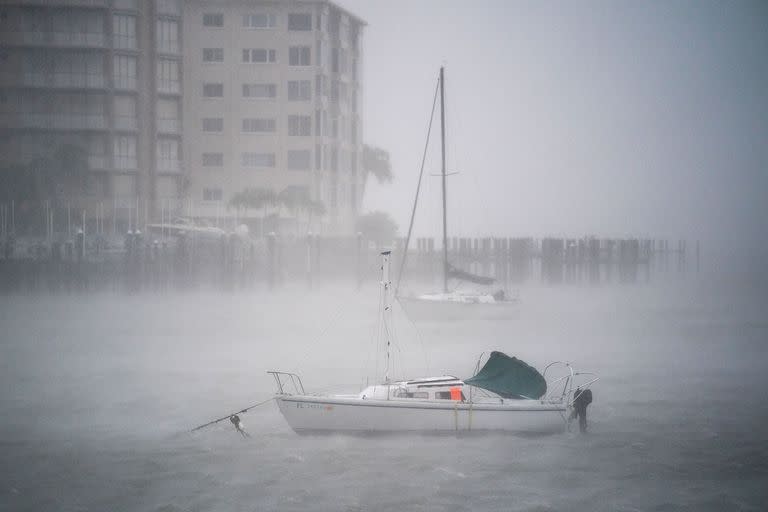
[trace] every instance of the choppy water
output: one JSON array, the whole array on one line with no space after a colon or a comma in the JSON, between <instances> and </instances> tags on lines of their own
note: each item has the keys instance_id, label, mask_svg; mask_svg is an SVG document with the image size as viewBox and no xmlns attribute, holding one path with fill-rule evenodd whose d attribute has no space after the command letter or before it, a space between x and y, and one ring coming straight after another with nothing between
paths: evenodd
<instances>
[{"instance_id":1,"label":"choppy water","mask_svg":"<svg viewBox=\"0 0 768 512\"><path fill-rule=\"evenodd\" d=\"M468 377L481 350L499 349L522 358L540 368L552 359L565 359L601 375L590 411L591 433L528 438L506 435L471 436L299 437L290 431L272 403L242 417L253 438L243 440L226 423L191 435L185 430L267 397L274 391L265 369L299 370L310 390L358 390L371 366L377 295L373 287L358 293L344 287L227 296L202 294L158 297L75 296L0 298L0 510L140 510L153 511L238 510L763 510L768 496L768 409L765 369L768 364L768 309L764 298L699 286L654 288L640 287L592 290L566 289L521 289L522 302L509 317L421 324L418 333L400 318L398 360L408 377L441 370Z\"/></svg>"}]
</instances>

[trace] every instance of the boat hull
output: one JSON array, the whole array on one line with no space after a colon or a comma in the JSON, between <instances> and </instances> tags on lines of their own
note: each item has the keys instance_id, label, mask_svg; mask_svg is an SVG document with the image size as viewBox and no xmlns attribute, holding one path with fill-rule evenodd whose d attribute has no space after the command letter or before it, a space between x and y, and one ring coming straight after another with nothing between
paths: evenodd
<instances>
[{"instance_id":1,"label":"boat hull","mask_svg":"<svg viewBox=\"0 0 768 512\"><path fill-rule=\"evenodd\" d=\"M418 432L472 432L495 431L536 434L564 432L566 425L566 407L559 405L525 400L518 404L474 404L446 401L445 403L396 400L376 400L356 398L342 398L296 395L279 395L276 399L279 409L292 429L298 433L377 433Z\"/></svg>"},{"instance_id":2,"label":"boat hull","mask_svg":"<svg viewBox=\"0 0 768 512\"><path fill-rule=\"evenodd\" d=\"M474 319L500 319L512 317L517 313L518 301L514 299L485 303L462 302L446 300L427 300L416 298L406 298L402 297L398 299L408 316L415 320L432 321L444 321Z\"/></svg>"}]
</instances>

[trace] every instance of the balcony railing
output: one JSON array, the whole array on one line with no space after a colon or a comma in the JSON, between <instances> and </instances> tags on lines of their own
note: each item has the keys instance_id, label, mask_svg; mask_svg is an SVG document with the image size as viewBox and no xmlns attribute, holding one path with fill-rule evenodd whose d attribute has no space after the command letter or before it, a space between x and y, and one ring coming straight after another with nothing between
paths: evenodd
<instances>
[{"instance_id":1,"label":"balcony railing","mask_svg":"<svg viewBox=\"0 0 768 512\"><path fill-rule=\"evenodd\" d=\"M157 119L157 128L158 132L175 134L180 133L180 121L177 119Z\"/></svg>"},{"instance_id":2,"label":"balcony railing","mask_svg":"<svg viewBox=\"0 0 768 512\"><path fill-rule=\"evenodd\" d=\"M47 6L60 8L62 4L61 0L7 0L7 3L11 4L29 6ZM67 0L67 7L109 7L109 0Z\"/></svg>"}]
</instances>

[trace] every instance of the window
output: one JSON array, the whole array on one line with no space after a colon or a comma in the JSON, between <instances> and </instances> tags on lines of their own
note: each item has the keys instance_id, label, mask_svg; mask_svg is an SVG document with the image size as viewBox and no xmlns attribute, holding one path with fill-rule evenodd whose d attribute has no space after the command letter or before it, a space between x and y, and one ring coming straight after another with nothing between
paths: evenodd
<instances>
[{"instance_id":1,"label":"window","mask_svg":"<svg viewBox=\"0 0 768 512\"><path fill-rule=\"evenodd\" d=\"M223 97L223 83L203 83L203 96L209 98L219 98Z\"/></svg>"},{"instance_id":2,"label":"window","mask_svg":"<svg viewBox=\"0 0 768 512\"><path fill-rule=\"evenodd\" d=\"M243 16L243 27L250 29L270 29L276 27L276 14L260 13L248 14Z\"/></svg>"},{"instance_id":3,"label":"window","mask_svg":"<svg viewBox=\"0 0 768 512\"><path fill-rule=\"evenodd\" d=\"M289 150L287 153L287 168L290 170L310 170L311 150Z\"/></svg>"},{"instance_id":4,"label":"window","mask_svg":"<svg viewBox=\"0 0 768 512\"><path fill-rule=\"evenodd\" d=\"M115 14L113 18L114 48L121 49L136 49L137 45L136 34L136 17L128 15Z\"/></svg>"},{"instance_id":5,"label":"window","mask_svg":"<svg viewBox=\"0 0 768 512\"><path fill-rule=\"evenodd\" d=\"M210 27L223 27L224 23L224 17L222 13L203 13L203 26Z\"/></svg>"},{"instance_id":6,"label":"window","mask_svg":"<svg viewBox=\"0 0 768 512\"><path fill-rule=\"evenodd\" d=\"M310 46L296 46L289 48L289 65L294 66L307 66L311 65L310 50Z\"/></svg>"},{"instance_id":7,"label":"window","mask_svg":"<svg viewBox=\"0 0 768 512\"><path fill-rule=\"evenodd\" d=\"M288 81L288 101L306 101L311 99L311 81Z\"/></svg>"},{"instance_id":8,"label":"window","mask_svg":"<svg viewBox=\"0 0 768 512\"><path fill-rule=\"evenodd\" d=\"M261 153L247 152L241 154L241 165L244 167L262 167L273 168L276 164L276 158L274 153Z\"/></svg>"},{"instance_id":9,"label":"window","mask_svg":"<svg viewBox=\"0 0 768 512\"><path fill-rule=\"evenodd\" d=\"M223 118L202 118L202 128L204 132L223 132Z\"/></svg>"},{"instance_id":10,"label":"window","mask_svg":"<svg viewBox=\"0 0 768 512\"><path fill-rule=\"evenodd\" d=\"M255 49L243 49L242 56L243 63L272 63L276 62L276 49L269 49L257 48Z\"/></svg>"},{"instance_id":11,"label":"window","mask_svg":"<svg viewBox=\"0 0 768 512\"><path fill-rule=\"evenodd\" d=\"M156 116L157 120L157 127L158 131L168 133L180 133L181 129L179 111L179 100L175 99L160 98L157 102Z\"/></svg>"},{"instance_id":12,"label":"window","mask_svg":"<svg viewBox=\"0 0 768 512\"><path fill-rule=\"evenodd\" d=\"M288 15L288 30L301 31L312 31L312 15L307 13L293 13Z\"/></svg>"},{"instance_id":13,"label":"window","mask_svg":"<svg viewBox=\"0 0 768 512\"><path fill-rule=\"evenodd\" d=\"M275 119L263 118L246 118L242 120L242 131L248 133L268 133L276 131L276 123Z\"/></svg>"},{"instance_id":14,"label":"window","mask_svg":"<svg viewBox=\"0 0 768 512\"><path fill-rule=\"evenodd\" d=\"M114 157L114 168L121 170L135 170L137 167L136 138L133 136L116 136L113 141Z\"/></svg>"},{"instance_id":15,"label":"window","mask_svg":"<svg viewBox=\"0 0 768 512\"><path fill-rule=\"evenodd\" d=\"M203 62L224 62L224 52L223 48L203 48L202 51L203 58Z\"/></svg>"},{"instance_id":16,"label":"window","mask_svg":"<svg viewBox=\"0 0 768 512\"><path fill-rule=\"evenodd\" d=\"M451 398L451 392L449 391L437 391L439 392L435 392L435 399L441 399L450 400ZM465 400L465 397L462 391L461 393L461 401Z\"/></svg>"},{"instance_id":17,"label":"window","mask_svg":"<svg viewBox=\"0 0 768 512\"><path fill-rule=\"evenodd\" d=\"M180 167L179 162L178 141L174 139L159 139L156 146L157 150L157 169L161 172L171 172L178 171Z\"/></svg>"},{"instance_id":18,"label":"window","mask_svg":"<svg viewBox=\"0 0 768 512\"><path fill-rule=\"evenodd\" d=\"M276 97L276 84L258 83L242 84L242 94L244 98L249 98L272 99Z\"/></svg>"},{"instance_id":19,"label":"window","mask_svg":"<svg viewBox=\"0 0 768 512\"><path fill-rule=\"evenodd\" d=\"M157 45L158 51L168 53L179 53L179 39L178 22L174 20L162 19L158 19L156 24L157 30Z\"/></svg>"},{"instance_id":20,"label":"window","mask_svg":"<svg viewBox=\"0 0 768 512\"><path fill-rule=\"evenodd\" d=\"M51 37L54 44L69 45L93 45L100 46L105 45L103 15L96 11L84 11L71 9L53 10L50 16ZM34 40L29 42L38 42Z\"/></svg>"},{"instance_id":21,"label":"window","mask_svg":"<svg viewBox=\"0 0 768 512\"><path fill-rule=\"evenodd\" d=\"M307 136L311 135L311 116L291 115L288 118L288 136Z\"/></svg>"},{"instance_id":22,"label":"window","mask_svg":"<svg viewBox=\"0 0 768 512\"><path fill-rule=\"evenodd\" d=\"M158 13L169 14L180 14L180 9L179 0L157 0L156 4Z\"/></svg>"},{"instance_id":23,"label":"window","mask_svg":"<svg viewBox=\"0 0 768 512\"><path fill-rule=\"evenodd\" d=\"M114 87L122 89L135 89L136 87L137 76L136 65L136 58L132 56L120 55L114 55L113 73Z\"/></svg>"},{"instance_id":24,"label":"window","mask_svg":"<svg viewBox=\"0 0 768 512\"><path fill-rule=\"evenodd\" d=\"M316 170L320 170L322 165L322 147L319 143L315 147L315 168Z\"/></svg>"},{"instance_id":25,"label":"window","mask_svg":"<svg viewBox=\"0 0 768 512\"><path fill-rule=\"evenodd\" d=\"M398 390L395 394L395 398L405 398L424 399L428 399L428 392L408 392L404 390Z\"/></svg>"},{"instance_id":26,"label":"window","mask_svg":"<svg viewBox=\"0 0 768 512\"><path fill-rule=\"evenodd\" d=\"M133 96L125 96L115 95L113 102L114 126L116 129L131 130L137 129L137 119L136 98Z\"/></svg>"},{"instance_id":27,"label":"window","mask_svg":"<svg viewBox=\"0 0 768 512\"><path fill-rule=\"evenodd\" d=\"M202 153L202 165L205 167L223 167L223 153Z\"/></svg>"},{"instance_id":28,"label":"window","mask_svg":"<svg viewBox=\"0 0 768 512\"><path fill-rule=\"evenodd\" d=\"M223 196L222 188L203 188L203 201L221 201Z\"/></svg>"},{"instance_id":29,"label":"window","mask_svg":"<svg viewBox=\"0 0 768 512\"><path fill-rule=\"evenodd\" d=\"M169 59L157 59L157 83L158 91L166 93L179 93L181 87L179 77L179 68L178 61Z\"/></svg>"},{"instance_id":30,"label":"window","mask_svg":"<svg viewBox=\"0 0 768 512\"><path fill-rule=\"evenodd\" d=\"M352 210L356 210L357 206L357 197L356 192L357 188L355 183L351 183L350 186L350 206Z\"/></svg>"}]
</instances>

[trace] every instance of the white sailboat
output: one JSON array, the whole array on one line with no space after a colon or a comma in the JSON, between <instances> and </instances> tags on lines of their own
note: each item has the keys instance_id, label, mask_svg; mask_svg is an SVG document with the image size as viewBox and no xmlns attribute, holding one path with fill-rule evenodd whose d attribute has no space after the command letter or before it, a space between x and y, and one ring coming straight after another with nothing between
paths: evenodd
<instances>
[{"instance_id":1,"label":"white sailboat","mask_svg":"<svg viewBox=\"0 0 768 512\"><path fill-rule=\"evenodd\" d=\"M467 432L499 431L525 433L550 433L566 430L569 421L575 387L580 383L583 390L598 379L590 374L575 372L569 364L558 362L548 365L542 374L522 361L498 352L492 352L482 368L468 380L449 375L392 381L389 377L389 329L386 324L391 321L391 282L389 276L390 251L382 255L382 289L381 318L387 349L383 382L370 386L355 394L324 395L307 393L298 374L280 371L269 371L277 385L276 404L291 428L298 433ZM582 382L583 375L592 380ZM560 376L552 375L556 370Z\"/></svg>"},{"instance_id":2,"label":"white sailboat","mask_svg":"<svg viewBox=\"0 0 768 512\"><path fill-rule=\"evenodd\" d=\"M419 318L437 315L443 318L457 315L461 316L470 310L479 308L487 310L489 306L496 306L494 313L504 313L498 306L506 306L518 302L518 297L508 295L495 282L493 278L475 275L454 267L448 260L448 245L446 179L445 132L445 77L444 68L440 67L439 84L441 115L441 156L443 252L442 256L443 276L443 291L423 294L399 295L399 285L407 259L408 251L424 168L423 163L419 179L407 236L396 287L396 295L410 315ZM449 278L463 284L470 283L469 287L455 287L449 290Z\"/></svg>"}]
</instances>

